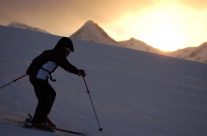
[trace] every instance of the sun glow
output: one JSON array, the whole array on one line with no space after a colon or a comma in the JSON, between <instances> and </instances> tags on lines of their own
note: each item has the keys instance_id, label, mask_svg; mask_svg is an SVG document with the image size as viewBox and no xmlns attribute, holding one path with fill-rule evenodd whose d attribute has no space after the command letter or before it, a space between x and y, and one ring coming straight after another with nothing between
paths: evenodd
<instances>
[{"instance_id":1,"label":"sun glow","mask_svg":"<svg viewBox=\"0 0 207 136\"><path fill-rule=\"evenodd\" d=\"M145 9L141 11L140 10L131 12L121 17L118 21L114 22L110 26L106 28L111 36L117 40L125 40L134 37L145 42L153 47L158 48L164 51L171 51L176 50L180 48L184 48L184 46L189 46L189 43L197 45L197 43L193 39L193 37L197 37L200 41L202 36L200 38L195 34L202 33L205 35L206 32L201 32L207 30L207 28L203 19L199 18L198 14L191 10L175 4L171 4L166 6L160 5L149 9ZM196 31L199 33L192 33L192 30ZM206 35L203 39L203 43L205 41ZM202 23L196 23L198 22L204 22ZM191 19L194 18L195 20Z\"/></svg>"},{"instance_id":2,"label":"sun glow","mask_svg":"<svg viewBox=\"0 0 207 136\"><path fill-rule=\"evenodd\" d=\"M139 38L145 41L149 44L155 46L155 47L165 51L169 51L178 49L181 45L183 45L185 40L186 40L185 34L183 32L183 27L181 22L180 24L181 17L178 16L177 9L173 8L172 9L168 8L168 9L157 10L149 13L137 20L137 24L143 26L140 31L142 31L137 33L138 37Z\"/></svg>"}]
</instances>

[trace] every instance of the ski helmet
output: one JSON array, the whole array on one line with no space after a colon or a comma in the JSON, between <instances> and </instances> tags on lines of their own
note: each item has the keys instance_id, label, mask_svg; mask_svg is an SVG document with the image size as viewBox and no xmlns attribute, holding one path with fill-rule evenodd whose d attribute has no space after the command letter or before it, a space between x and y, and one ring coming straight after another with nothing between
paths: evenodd
<instances>
[{"instance_id":1,"label":"ski helmet","mask_svg":"<svg viewBox=\"0 0 207 136\"><path fill-rule=\"evenodd\" d=\"M74 52L74 49L73 44L71 39L67 37L62 37L57 43L54 49L57 50L70 50L70 51Z\"/></svg>"}]
</instances>

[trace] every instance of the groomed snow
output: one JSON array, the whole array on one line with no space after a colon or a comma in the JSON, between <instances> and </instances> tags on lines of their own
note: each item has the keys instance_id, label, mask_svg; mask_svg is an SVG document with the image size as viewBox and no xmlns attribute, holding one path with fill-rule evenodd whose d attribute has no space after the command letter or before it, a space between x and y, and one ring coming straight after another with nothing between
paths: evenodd
<instances>
[{"instance_id":1,"label":"groomed snow","mask_svg":"<svg viewBox=\"0 0 207 136\"><path fill-rule=\"evenodd\" d=\"M207 136L207 82L207 65L148 53L118 47L75 40L75 53L71 54L69 58L70 62L78 67L86 70L87 74L86 79L104 132L99 132L98 128L85 86L82 78L66 72L60 68L52 75L58 80L54 83L51 83L57 93L56 99L50 117L59 127L87 132L89 136ZM28 66L33 58L44 50L53 48L57 41L60 37L43 33L13 28L0 27L0 61L1 65L0 74L0 85L3 85L24 74ZM27 113L33 113L37 102L35 96L33 89L26 77L1 90L0 91L0 136L51 136L55 134L16 127L3 122L7 118L23 120L27 115Z\"/></svg>"}]
</instances>

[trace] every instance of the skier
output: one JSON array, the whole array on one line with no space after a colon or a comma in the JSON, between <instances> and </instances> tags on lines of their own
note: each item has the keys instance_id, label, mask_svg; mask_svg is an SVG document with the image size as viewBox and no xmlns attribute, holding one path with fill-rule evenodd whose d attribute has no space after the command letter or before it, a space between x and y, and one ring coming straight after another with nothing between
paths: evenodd
<instances>
[{"instance_id":1,"label":"skier","mask_svg":"<svg viewBox=\"0 0 207 136\"><path fill-rule=\"evenodd\" d=\"M42 126L46 127L46 126L48 122L48 117L47 117L51 110L56 94L55 90L52 88L48 81L48 79L55 81L52 77L52 75L51 75L56 69L59 65L61 67L68 72L81 76L85 77L86 75L85 71L81 69L77 69L76 67L69 63L67 59L65 58L72 52L74 52L74 48L71 39L66 37L62 37L57 43L54 49L48 50L45 51L35 58L32 62L25 73L29 75L29 79L35 91L36 96L38 100L38 103L33 117L30 123L31 127L38 127Z\"/></svg>"}]
</instances>

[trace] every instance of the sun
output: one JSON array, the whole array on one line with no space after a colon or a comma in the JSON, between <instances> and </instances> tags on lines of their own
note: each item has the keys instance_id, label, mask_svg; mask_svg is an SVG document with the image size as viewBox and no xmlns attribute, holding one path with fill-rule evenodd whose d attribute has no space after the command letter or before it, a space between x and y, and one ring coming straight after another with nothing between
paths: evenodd
<instances>
[{"instance_id":1,"label":"sun","mask_svg":"<svg viewBox=\"0 0 207 136\"><path fill-rule=\"evenodd\" d=\"M177 49L184 44L184 42L186 38L184 33L183 32L183 25L184 24L180 23L181 18L175 14L178 11L175 9L169 9L165 10L157 10L153 12L151 12L147 14L142 18L140 18L137 22L138 25L143 27L139 29L141 32L135 33L140 39L155 47L160 49L164 51L172 51Z\"/></svg>"},{"instance_id":2,"label":"sun","mask_svg":"<svg viewBox=\"0 0 207 136\"><path fill-rule=\"evenodd\" d=\"M173 51L178 49L181 48L186 45L186 43L187 39L191 39L189 37L189 25L191 21L190 21L183 17L186 12L182 7L176 5L172 5L157 7L148 9L141 11L140 10L136 12L136 11L131 12L123 16L118 20L108 27L109 32L114 38L119 40L134 37L137 39L141 40L154 47L164 51Z\"/></svg>"}]
</instances>

